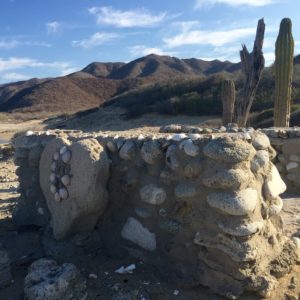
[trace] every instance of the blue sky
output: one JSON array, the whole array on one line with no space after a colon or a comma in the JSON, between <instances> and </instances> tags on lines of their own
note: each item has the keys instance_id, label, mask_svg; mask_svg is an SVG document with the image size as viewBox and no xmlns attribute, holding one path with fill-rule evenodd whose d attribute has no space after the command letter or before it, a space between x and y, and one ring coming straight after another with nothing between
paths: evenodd
<instances>
[{"instance_id":1,"label":"blue sky","mask_svg":"<svg viewBox=\"0 0 300 300\"><path fill-rule=\"evenodd\" d=\"M0 0L0 83L29 79L33 77L48 77L64 75L81 69L93 61L110 62L119 61L126 62L151 53L175 56L181 58L200 58L208 60L216 59L238 61L241 43L245 43L251 50L255 34L258 19L264 17L266 25L264 51L267 65L274 61L274 46L280 22L283 17L291 17L293 24L293 32L295 43L295 54L300 54L300 0L294 0L147 0L4 0Z\"/></svg>"}]
</instances>

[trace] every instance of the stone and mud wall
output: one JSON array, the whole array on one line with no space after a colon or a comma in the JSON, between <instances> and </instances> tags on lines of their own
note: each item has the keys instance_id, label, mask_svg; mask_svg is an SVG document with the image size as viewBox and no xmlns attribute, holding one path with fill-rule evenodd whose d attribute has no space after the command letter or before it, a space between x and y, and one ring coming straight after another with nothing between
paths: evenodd
<instances>
[{"instance_id":1,"label":"stone and mud wall","mask_svg":"<svg viewBox=\"0 0 300 300\"><path fill-rule=\"evenodd\" d=\"M80 232L92 230L96 226L108 250L125 252L136 257L142 257L162 270L168 278L186 286L206 285L216 292L233 300L245 291L254 291L266 297L277 284L277 279L287 273L299 258L299 239L289 240L283 233L283 223L280 213L283 203L280 196L287 188L272 160L279 159L266 134L250 129L222 129L212 132L160 133L155 136L111 136L98 133L85 134L77 131L50 131L21 136L14 140L15 158L20 184L21 197L14 213L14 219L17 224L50 227L56 239L65 239ZM300 152L288 153L282 145L280 154L290 159L290 155Z\"/></svg>"}]
</instances>

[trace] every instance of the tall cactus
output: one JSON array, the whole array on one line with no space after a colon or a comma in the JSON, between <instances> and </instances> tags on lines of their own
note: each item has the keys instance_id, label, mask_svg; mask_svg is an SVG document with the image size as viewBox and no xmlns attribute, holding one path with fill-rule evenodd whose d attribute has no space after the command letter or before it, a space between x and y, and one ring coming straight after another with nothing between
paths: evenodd
<instances>
[{"instance_id":1,"label":"tall cactus","mask_svg":"<svg viewBox=\"0 0 300 300\"><path fill-rule=\"evenodd\" d=\"M284 18L281 22L280 27L279 34L276 41L275 58L275 94L274 117L274 126L283 127L289 127L290 115L291 100L292 86L293 64L294 52L294 42L292 34L292 21L288 18Z\"/></svg>"},{"instance_id":2,"label":"tall cactus","mask_svg":"<svg viewBox=\"0 0 300 300\"><path fill-rule=\"evenodd\" d=\"M221 95L223 108L223 112L222 116L223 124L225 125L232 122L233 121L233 117L235 100L235 85L233 81L231 80L224 80L221 85Z\"/></svg>"}]
</instances>

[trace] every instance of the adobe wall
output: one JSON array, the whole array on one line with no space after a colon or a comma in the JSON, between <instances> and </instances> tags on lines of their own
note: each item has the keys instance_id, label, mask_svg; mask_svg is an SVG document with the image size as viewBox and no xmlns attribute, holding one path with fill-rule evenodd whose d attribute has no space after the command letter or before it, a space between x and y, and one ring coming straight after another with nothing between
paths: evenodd
<instances>
[{"instance_id":1,"label":"adobe wall","mask_svg":"<svg viewBox=\"0 0 300 300\"><path fill-rule=\"evenodd\" d=\"M85 134L77 131L48 131L19 137L14 140L15 158L20 184L21 198L14 214L15 222L21 225L51 226L56 239L63 239L83 231L92 230L96 224L108 251L125 251L130 255L145 257L180 284L194 286L200 284L208 286L214 291L233 300L246 290L255 291L266 297L276 285L278 277L283 276L296 261L300 246L298 239L290 240L283 235L283 223L280 214L283 205L280 195L287 189L272 161L276 156L267 136L252 129L235 130L229 129L225 132L220 131L195 133L160 133L155 136L111 136L98 133Z\"/></svg>"}]
</instances>

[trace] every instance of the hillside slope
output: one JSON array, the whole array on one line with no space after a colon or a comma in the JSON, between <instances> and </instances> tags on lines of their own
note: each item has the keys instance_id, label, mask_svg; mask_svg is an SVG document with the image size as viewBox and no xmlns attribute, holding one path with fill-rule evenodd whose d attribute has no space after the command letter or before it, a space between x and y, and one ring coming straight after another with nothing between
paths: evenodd
<instances>
[{"instance_id":1,"label":"hillside slope","mask_svg":"<svg viewBox=\"0 0 300 300\"><path fill-rule=\"evenodd\" d=\"M40 79L33 79L26 81L15 83L0 85L0 112L12 112L31 113L46 112L50 115L62 112L66 113L78 111L96 107L113 97L137 88L157 82L161 83L166 81L187 79L195 77L203 77L221 72L234 72L238 70L239 66L230 62L212 61L211 62L198 59L179 59L175 57L161 56L152 54L127 63L105 63L95 62L90 64L78 72L73 73L63 77Z\"/></svg>"}]
</instances>

